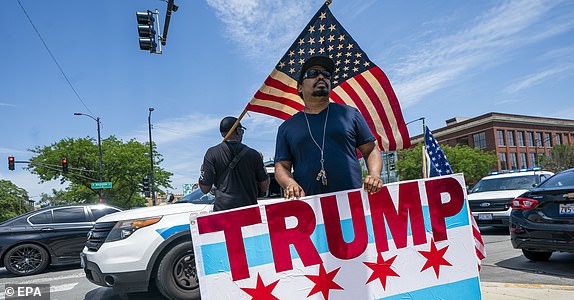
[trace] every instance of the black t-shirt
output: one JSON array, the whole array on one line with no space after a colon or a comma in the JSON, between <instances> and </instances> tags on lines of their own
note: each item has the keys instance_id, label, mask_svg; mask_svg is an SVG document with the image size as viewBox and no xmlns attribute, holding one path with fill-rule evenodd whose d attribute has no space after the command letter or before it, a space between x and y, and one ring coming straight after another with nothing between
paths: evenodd
<instances>
[{"instance_id":1,"label":"black t-shirt","mask_svg":"<svg viewBox=\"0 0 574 300\"><path fill-rule=\"evenodd\" d=\"M258 183L267 179L268 175L265 169L261 155L255 150L248 147L238 142L225 141L208 149L205 155L200 176L199 183L203 185L211 186L215 186L215 197L214 211L220 211L250 205L257 204L258 188ZM225 171L232 160L245 147L249 148L234 168L229 171L226 176Z\"/></svg>"}]
</instances>

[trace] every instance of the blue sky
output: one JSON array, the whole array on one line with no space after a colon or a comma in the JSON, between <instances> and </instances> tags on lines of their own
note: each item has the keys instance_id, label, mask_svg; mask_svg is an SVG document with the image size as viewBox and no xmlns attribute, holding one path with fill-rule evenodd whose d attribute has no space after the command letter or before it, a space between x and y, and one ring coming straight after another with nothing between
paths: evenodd
<instances>
[{"instance_id":1,"label":"blue sky","mask_svg":"<svg viewBox=\"0 0 574 300\"><path fill-rule=\"evenodd\" d=\"M97 137L96 121L72 113L81 112L101 118L102 139L113 135L125 141L134 138L143 142L148 140L148 108L152 107L153 138L164 158L163 168L173 173L173 192L182 193L182 184L196 182L203 156L207 148L221 141L218 129L220 119L227 115L239 115L277 62L324 1L314 0L175 0L180 9L172 14L167 43L161 56L139 50L135 12L159 9L162 27L167 3L157 0L101 0L83 1L61 0L19 0L79 96L71 88L32 27L17 0L5 0L0 5L4 15L0 20L3 42L0 51L0 155L4 161L0 166L0 177L26 189L36 201L40 193L63 187L56 181L40 184L39 179L17 165L15 171L7 171L7 156L15 156L16 160L27 160L33 155L27 149L51 144L63 138ZM425 116L431 130L445 126L444 120L454 117L473 117L490 112L497 112L574 119L574 2L557 0L467 1L333 0L330 10L373 61L386 72L395 90L406 122ZM241 123L248 128L243 142L261 151L266 159L273 157L275 133L282 120L250 112ZM411 136L421 133L420 121L408 126Z\"/></svg>"}]
</instances>

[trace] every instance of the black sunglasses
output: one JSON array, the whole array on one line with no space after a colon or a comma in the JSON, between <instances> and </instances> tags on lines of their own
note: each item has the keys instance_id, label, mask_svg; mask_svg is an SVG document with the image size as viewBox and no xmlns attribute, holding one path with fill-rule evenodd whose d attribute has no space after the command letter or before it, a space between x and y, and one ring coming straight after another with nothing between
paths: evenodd
<instances>
[{"instance_id":1,"label":"black sunglasses","mask_svg":"<svg viewBox=\"0 0 574 300\"><path fill-rule=\"evenodd\" d=\"M330 72L326 70L310 69L304 74L303 79L310 78L315 78L321 75L325 78L329 79L330 80L332 75L331 72Z\"/></svg>"}]
</instances>

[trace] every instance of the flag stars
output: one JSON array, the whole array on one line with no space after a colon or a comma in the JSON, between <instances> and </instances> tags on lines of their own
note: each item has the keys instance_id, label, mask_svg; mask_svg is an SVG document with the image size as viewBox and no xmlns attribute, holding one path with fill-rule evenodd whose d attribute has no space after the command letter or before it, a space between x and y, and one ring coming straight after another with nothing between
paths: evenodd
<instances>
[{"instance_id":1,"label":"flag stars","mask_svg":"<svg viewBox=\"0 0 574 300\"><path fill-rule=\"evenodd\" d=\"M422 272L427 269L431 267L434 269L435 274L438 280L440 268L441 265L446 266L452 266L452 264L447 261L444 257L445 254L448 249L448 245L440 249L437 249L434 239L431 239L430 247L430 251L418 251L421 255L425 257L427 260L420 272Z\"/></svg>"},{"instance_id":2,"label":"flag stars","mask_svg":"<svg viewBox=\"0 0 574 300\"><path fill-rule=\"evenodd\" d=\"M309 44L314 44L315 42L315 38L310 37L309 40Z\"/></svg>"},{"instance_id":3,"label":"flag stars","mask_svg":"<svg viewBox=\"0 0 574 300\"><path fill-rule=\"evenodd\" d=\"M335 63L336 66L340 65L341 63L340 59L339 61L338 59ZM338 71L338 67L336 71L337 73Z\"/></svg>"},{"instance_id":4,"label":"flag stars","mask_svg":"<svg viewBox=\"0 0 574 300\"><path fill-rule=\"evenodd\" d=\"M329 296L330 290L344 290L344 288L337 284L334 279L341 268L340 267L330 272L327 272L323 264L321 264L319 270L319 275L304 275L315 284L310 292L307 297L311 296L320 292L321 292L324 299L328 300Z\"/></svg>"},{"instance_id":5,"label":"flag stars","mask_svg":"<svg viewBox=\"0 0 574 300\"><path fill-rule=\"evenodd\" d=\"M294 68L290 68L289 71L289 73L293 74L294 72L295 74L295 69Z\"/></svg>"},{"instance_id":6,"label":"flag stars","mask_svg":"<svg viewBox=\"0 0 574 300\"><path fill-rule=\"evenodd\" d=\"M368 61L363 64L365 67L368 67L370 64Z\"/></svg>"},{"instance_id":7,"label":"flag stars","mask_svg":"<svg viewBox=\"0 0 574 300\"><path fill-rule=\"evenodd\" d=\"M244 292L248 294L252 297L251 300L279 300L279 298L275 297L272 293L277 284L278 284L279 280L277 280L268 285L265 285L262 279L259 273L257 277L256 288L241 288Z\"/></svg>"},{"instance_id":8,"label":"flag stars","mask_svg":"<svg viewBox=\"0 0 574 300\"><path fill-rule=\"evenodd\" d=\"M316 49L312 48L311 49L310 48L308 52L309 54L310 55L314 55L315 54L315 50Z\"/></svg>"},{"instance_id":9,"label":"flag stars","mask_svg":"<svg viewBox=\"0 0 574 300\"><path fill-rule=\"evenodd\" d=\"M337 58L340 58L342 55L341 51L340 53L339 51L336 55Z\"/></svg>"},{"instance_id":10,"label":"flag stars","mask_svg":"<svg viewBox=\"0 0 574 300\"><path fill-rule=\"evenodd\" d=\"M334 35L329 35L328 40L329 42L333 42L335 39Z\"/></svg>"},{"instance_id":11,"label":"flag stars","mask_svg":"<svg viewBox=\"0 0 574 300\"><path fill-rule=\"evenodd\" d=\"M345 35L340 35L338 39L339 41L343 41L345 39Z\"/></svg>"},{"instance_id":12,"label":"flag stars","mask_svg":"<svg viewBox=\"0 0 574 300\"><path fill-rule=\"evenodd\" d=\"M329 29L331 31L332 31L336 30L336 26L334 24L330 24Z\"/></svg>"},{"instance_id":13,"label":"flag stars","mask_svg":"<svg viewBox=\"0 0 574 300\"><path fill-rule=\"evenodd\" d=\"M305 54L305 50L302 48L300 48L298 52L299 55L304 55Z\"/></svg>"},{"instance_id":14,"label":"flag stars","mask_svg":"<svg viewBox=\"0 0 574 300\"><path fill-rule=\"evenodd\" d=\"M334 49L333 45L329 45L328 47L328 51L333 51Z\"/></svg>"},{"instance_id":15,"label":"flag stars","mask_svg":"<svg viewBox=\"0 0 574 300\"><path fill-rule=\"evenodd\" d=\"M299 64L302 64L300 65L304 64L304 61L306 61L302 58L299 59Z\"/></svg>"},{"instance_id":16,"label":"flag stars","mask_svg":"<svg viewBox=\"0 0 574 300\"><path fill-rule=\"evenodd\" d=\"M360 63L360 61L359 60L355 60L354 63L355 65L359 65Z\"/></svg>"},{"instance_id":17,"label":"flag stars","mask_svg":"<svg viewBox=\"0 0 574 300\"><path fill-rule=\"evenodd\" d=\"M319 27L319 32L323 32L325 29L325 25L324 24L320 24Z\"/></svg>"},{"instance_id":18,"label":"flag stars","mask_svg":"<svg viewBox=\"0 0 574 300\"><path fill-rule=\"evenodd\" d=\"M345 59L344 63L347 64L351 63L350 62L350 60L349 59Z\"/></svg>"},{"instance_id":19,"label":"flag stars","mask_svg":"<svg viewBox=\"0 0 574 300\"><path fill-rule=\"evenodd\" d=\"M313 25L309 27L308 32L311 33L315 32L314 25Z\"/></svg>"},{"instance_id":20,"label":"flag stars","mask_svg":"<svg viewBox=\"0 0 574 300\"><path fill-rule=\"evenodd\" d=\"M333 55L331 54L329 54L329 58L333 59Z\"/></svg>"},{"instance_id":21,"label":"flag stars","mask_svg":"<svg viewBox=\"0 0 574 300\"><path fill-rule=\"evenodd\" d=\"M319 17L319 19L324 20L326 17L326 12L322 12Z\"/></svg>"},{"instance_id":22,"label":"flag stars","mask_svg":"<svg viewBox=\"0 0 574 300\"><path fill-rule=\"evenodd\" d=\"M295 53L294 50L290 50L288 56L292 57Z\"/></svg>"},{"instance_id":23,"label":"flag stars","mask_svg":"<svg viewBox=\"0 0 574 300\"><path fill-rule=\"evenodd\" d=\"M384 290L386 289L387 277L392 276L397 277L401 277L392 269L392 265L397 257L396 255L385 261L381 253L378 253L377 259L377 263L367 262L363 262L366 266L372 270L372 273L366 283L370 283L378 278Z\"/></svg>"},{"instance_id":24,"label":"flag stars","mask_svg":"<svg viewBox=\"0 0 574 300\"><path fill-rule=\"evenodd\" d=\"M352 70L354 71L352 72L357 72L360 70L356 67L355 66Z\"/></svg>"},{"instance_id":25,"label":"flag stars","mask_svg":"<svg viewBox=\"0 0 574 300\"><path fill-rule=\"evenodd\" d=\"M300 46L304 44L305 43L304 38L300 38L302 39L299 39L298 43Z\"/></svg>"},{"instance_id":26,"label":"flag stars","mask_svg":"<svg viewBox=\"0 0 574 300\"><path fill-rule=\"evenodd\" d=\"M348 77L348 74L347 73L343 73L342 76L344 78Z\"/></svg>"},{"instance_id":27,"label":"flag stars","mask_svg":"<svg viewBox=\"0 0 574 300\"><path fill-rule=\"evenodd\" d=\"M340 69L338 66L335 70L335 73L337 73L341 70ZM336 75L335 78L338 78L338 75Z\"/></svg>"},{"instance_id":28,"label":"flag stars","mask_svg":"<svg viewBox=\"0 0 574 300\"><path fill-rule=\"evenodd\" d=\"M285 62L281 61L279 64L279 68L281 68L285 67L286 63L285 65Z\"/></svg>"},{"instance_id":29,"label":"flag stars","mask_svg":"<svg viewBox=\"0 0 574 300\"><path fill-rule=\"evenodd\" d=\"M358 58L361 58L362 57L362 53L357 53L354 55Z\"/></svg>"},{"instance_id":30,"label":"flag stars","mask_svg":"<svg viewBox=\"0 0 574 300\"><path fill-rule=\"evenodd\" d=\"M347 47L348 50L351 50L353 48L353 44L348 44Z\"/></svg>"},{"instance_id":31,"label":"flag stars","mask_svg":"<svg viewBox=\"0 0 574 300\"><path fill-rule=\"evenodd\" d=\"M350 52L348 52L344 55L346 55L346 57L352 57L352 53Z\"/></svg>"},{"instance_id":32,"label":"flag stars","mask_svg":"<svg viewBox=\"0 0 574 300\"><path fill-rule=\"evenodd\" d=\"M323 43L325 39L324 40L324 36L320 36L319 39L319 41L318 42L322 44Z\"/></svg>"},{"instance_id":33,"label":"flag stars","mask_svg":"<svg viewBox=\"0 0 574 300\"><path fill-rule=\"evenodd\" d=\"M348 66L344 66L343 69L343 71L348 71L349 69L349 67Z\"/></svg>"},{"instance_id":34,"label":"flag stars","mask_svg":"<svg viewBox=\"0 0 574 300\"><path fill-rule=\"evenodd\" d=\"M325 50L323 47L318 49L320 50L318 51L321 55L322 54L326 51Z\"/></svg>"},{"instance_id":35,"label":"flag stars","mask_svg":"<svg viewBox=\"0 0 574 300\"><path fill-rule=\"evenodd\" d=\"M337 47L338 50L340 50L344 48L343 44L339 44Z\"/></svg>"},{"instance_id":36,"label":"flag stars","mask_svg":"<svg viewBox=\"0 0 574 300\"><path fill-rule=\"evenodd\" d=\"M289 65L293 65L295 62L295 60L294 59L290 59L288 63Z\"/></svg>"}]
</instances>

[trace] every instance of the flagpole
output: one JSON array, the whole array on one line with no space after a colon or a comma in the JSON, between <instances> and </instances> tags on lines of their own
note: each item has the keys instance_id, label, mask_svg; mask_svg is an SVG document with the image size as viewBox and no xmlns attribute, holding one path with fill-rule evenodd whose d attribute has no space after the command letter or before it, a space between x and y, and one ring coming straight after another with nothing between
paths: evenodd
<instances>
[{"instance_id":1,"label":"flagpole","mask_svg":"<svg viewBox=\"0 0 574 300\"><path fill-rule=\"evenodd\" d=\"M328 0L324 3L328 6L332 3L332 0Z\"/></svg>"},{"instance_id":2,"label":"flagpole","mask_svg":"<svg viewBox=\"0 0 574 300\"><path fill-rule=\"evenodd\" d=\"M227 133L223 140L224 141L226 141L235 130L246 113L247 111L247 107L246 107L238 118L236 122L234 123L232 127Z\"/></svg>"},{"instance_id":3,"label":"flagpole","mask_svg":"<svg viewBox=\"0 0 574 300\"><path fill-rule=\"evenodd\" d=\"M422 172L423 174L422 179L427 178L427 167L426 162L427 162L426 158L425 143L424 144L425 139L426 129L425 119L423 116L422 119L423 138L422 155L422 165L423 163Z\"/></svg>"}]
</instances>

